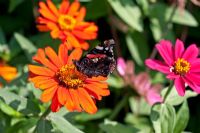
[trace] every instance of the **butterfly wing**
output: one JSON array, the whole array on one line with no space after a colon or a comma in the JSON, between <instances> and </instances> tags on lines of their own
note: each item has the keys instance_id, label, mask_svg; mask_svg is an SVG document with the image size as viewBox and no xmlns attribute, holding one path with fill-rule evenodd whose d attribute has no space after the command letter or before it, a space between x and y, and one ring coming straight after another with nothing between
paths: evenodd
<instances>
[{"instance_id":1,"label":"butterfly wing","mask_svg":"<svg viewBox=\"0 0 200 133\"><path fill-rule=\"evenodd\" d=\"M114 40L112 39L104 41L104 43L97 46L89 52L88 53L88 54L79 61L74 61L74 63L77 68L77 70L83 73L89 77L93 77L102 76L106 77L111 73L112 73L115 68L116 64L116 62L114 58L113 48L115 44Z\"/></svg>"}]
</instances>

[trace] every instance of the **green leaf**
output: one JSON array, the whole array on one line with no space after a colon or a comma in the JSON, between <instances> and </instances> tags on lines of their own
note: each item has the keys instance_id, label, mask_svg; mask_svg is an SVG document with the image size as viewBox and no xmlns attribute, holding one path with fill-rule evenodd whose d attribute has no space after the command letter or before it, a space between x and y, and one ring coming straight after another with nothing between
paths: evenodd
<instances>
[{"instance_id":1,"label":"green leaf","mask_svg":"<svg viewBox=\"0 0 200 133\"><path fill-rule=\"evenodd\" d=\"M142 65L143 63L142 59L141 59L139 51L138 46L136 42L133 37L129 34L127 34L126 37L126 43L130 53L131 53L132 58L135 60L138 65Z\"/></svg>"},{"instance_id":2,"label":"green leaf","mask_svg":"<svg viewBox=\"0 0 200 133\"><path fill-rule=\"evenodd\" d=\"M125 122L129 124L131 124L136 128L140 130L140 131L136 133L152 133L152 126L150 120L145 116L140 115L136 114L135 115L131 113L128 113L125 118Z\"/></svg>"},{"instance_id":3,"label":"green leaf","mask_svg":"<svg viewBox=\"0 0 200 133\"><path fill-rule=\"evenodd\" d=\"M19 47L18 43L14 37L13 36L10 40L8 46L9 44L9 47L10 51L13 51L11 52L10 53L11 58L13 58L17 56L22 50L20 46Z\"/></svg>"},{"instance_id":4,"label":"green leaf","mask_svg":"<svg viewBox=\"0 0 200 133\"><path fill-rule=\"evenodd\" d=\"M109 85L115 88L122 88L124 85L124 83L122 79L118 77L110 75L107 81Z\"/></svg>"},{"instance_id":5,"label":"green leaf","mask_svg":"<svg viewBox=\"0 0 200 133\"><path fill-rule=\"evenodd\" d=\"M38 105L36 104L32 101L28 99L17 95L13 93L8 91L10 89L8 88L2 88L4 89L0 89L0 97L2 101L17 111L23 114L28 115L32 114L35 115L39 113L40 111Z\"/></svg>"},{"instance_id":6,"label":"green leaf","mask_svg":"<svg viewBox=\"0 0 200 133\"><path fill-rule=\"evenodd\" d=\"M86 19L93 20L107 15L108 13L108 5L106 0L93 0L86 5L87 10Z\"/></svg>"},{"instance_id":7,"label":"green leaf","mask_svg":"<svg viewBox=\"0 0 200 133\"><path fill-rule=\"evenodd\" d=\"M10 12L15 11L13 10L25 0L9 0L9 10L8 11Z\"/></svg>"},{"instance_id":8,"label":"green leaf","mask_svg":"<svg viewBox=\"0 0 200 133\"><path fill-rule=\"evenodd\" d=\"M187 101L185 100L182 105L178 111L177 115L176 120L175 128L173 133L181 133L186 127L189 120L189 110Z\"/></svg>"},{"instance_id":9,"label":"green leaf","mask_svg":"<svg viewBox=\"0 0 200 133\"><path fill-rule=\"evenodd\" d=\"M173 133L174 128L175 124L176 116L175 110L172 105L166 104L155 104L152 108L150 117L153 124L153 125L155 132L156 133Z\"/></svg>"},{"instance_id":10,"label":"green leaf","mask_svg":"<svg viewBox=\"0 0 200 133\"><path fill-rule=\"evenodd\" d=\"M6 114L10 116L17 117L19 117L23 115L19 112L13 109L13 108L6 104L0 99L0 110Z\"/></svg>"},{"instance_id":11,"label":"green leaf","mask_svg":"<svg viewBox=\"0 0 200 133\"><path fill-rule=\"evenodd\" d=\"M14 33L14 36L21 47L24 51L27 57L30 61L32 61L32 57L34 53L35 53L37 49L31 41L26 38L22 35L18 33Z\"/></svg>"},{"instance_id":12,"label":"green leaf","mask_svg":"<svg viewBox=\"0 0 200 133\"><path fill-rule=\"evenodd\" d=\"M172 20L172 22L182 25L190 26L192 27L196 27L198 26L198 22L197 21L190 12L185 9L181 10L176 10ZM165 18L169 18L171 11L172 13L173 8L171 7L172 8L168 8L167 13Z\"/></svg>"},{"instance_id":13,"label":"green leaf","mask_svg":"<svg viewBox=\"0 0 200 133\"><path fill-rule=\"evenodd\" d=\"M67 133L84 133L78 129L71 124L64 118L63 117L58 115L59 114L53 113L51 113L49 117L51 121L55 126L56 128L62 132Z\"/></svg>"},{"instance_id":14,"label":"green leaf","mask_svg":"<svg viewBox=\"0 0 200 133\"><path fill-rule=\"evenodd\" d=\"M27 133L34 132L32 131L34 126L37 124L37 120L39 119L35 118L26 118L28 119L23 119L18 122L17 122L13 125L10 127L8 127L7 133Z\"/></svg>"},{"instance_id":15,"label":"green leaf","mask_svg":"<svg viewBox=\"0 0 200 133\"><path fill-rule=\"evenodd\" d=\"M147 0L137 0L135 1L139 4L137 5L140 5L145 15L148 15L149 11L149 1Z\"/></svg>"},{"instance_id":16,"label":"green leaf","mask_svg":"<svg viewBox=\"0 0 200 133\"><path fill-rule=\"evenodd\" d=\"M143 30L142 15L140 9L131 1L133 0L108 0L108 1L114 10L124 22L128 24L129 26L135 30L139 31L140 32L144 31Z\"/></svg>"},{"instance_id":17,"label":"green leaf","mask_svg":"<svg viewBox=\"0 0 200 133\"><path fill-rule=\"evenodd\" d=\"M45 119L42 119L38 121L37 126L37 130L36 128L37 133L51 133L53 128L53 125L52 127L51 122Z\"/></svg>"},{"instance_id":18,"label":"green leaf","mask_svg":"<svg viewBox=\"0 0 200 133\"><path fill-rule=\"evenodd\" d=\"M131 126L126 126L117 122L113 121L105 120L104 123L100 124L100 128L107 133L135 133L139 131L139 130Z\"/></svg>"},{"instance_id":19,"label":"green leaf","mask_svg":"<svg viewBox=\"0 0 200 133\"><path fill-rule=\"evenodd\" d=\"M100 109L100 111L99 109L97 113L92 115L85 113L81 113L77 115L76 114L75 120L83 122L85 122L93 120L101 119L105 117L112 112L111 111L110 109Z\"/></svg>"},{"instance_id":20,"label":"green leaf","mask_svg":"<svg viewBox=\"0 0 200 133\"><path fill-rule=\"evenodd\" d=\"M151 106L149 105L148 104L145 100L144 98L132 97L130 97L129 100L129 104L132 112L137 114L144 115L149 115L151 110Z\"/></svg>"},{"instance_id":21,"label":"green leaf","mask_svg":"<svg viewBox=\"0 0 200 133\"><path fill-rule=\"evenodd\" d=\"M182 103L183 101L184 103L184 100L188 99L188 98L197 96L198 94L190 90L186 90L184 98L183 96L179 96L177 92L175 87L174 86L168 95L165 101L167 103L171 105L178 105ZM163 89L161 93L162 97L164 96L167 91L168 88L166 87L167 88Z\"/></svg>"}]
</instances>

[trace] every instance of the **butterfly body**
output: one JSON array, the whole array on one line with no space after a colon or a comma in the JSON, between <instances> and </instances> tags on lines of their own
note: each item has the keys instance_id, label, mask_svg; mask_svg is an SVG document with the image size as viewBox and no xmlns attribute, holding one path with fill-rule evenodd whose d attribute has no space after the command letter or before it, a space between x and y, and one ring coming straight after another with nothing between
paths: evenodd
<instances>
[{"instance_id":1,"label":"butterfly body","mask_svg":"<svg viewBox=\"0 0 200 133\"><path fill-rule=\"evenodd\" d=\"M80 60L78 61L74 61L75 67L76 65L77 70L83 73L89 77L94 77L101 76L106 77L111 73L112 73L115 68L116 64L116 62L114 58L113 47L115 44L114 40L112 39L104 41L104 43L97 46L93 49L84 57Z\"/></svg>"}]
</instances>

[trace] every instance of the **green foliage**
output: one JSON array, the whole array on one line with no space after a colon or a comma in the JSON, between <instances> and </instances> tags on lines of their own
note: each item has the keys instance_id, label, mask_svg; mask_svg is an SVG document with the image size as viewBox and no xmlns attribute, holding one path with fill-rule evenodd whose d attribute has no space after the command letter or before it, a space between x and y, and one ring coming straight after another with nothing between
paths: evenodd
<instances>
[{"instance_id":1,"label":"green foliage","mask_svg":"<svg viewBox=\"0 0 200 133\"><path fill-rule=\"evenodd\" d=\"M142 18L141 12L139 8L131 1L133 0L108 0L108 1L117 14L120 16L122 20L126 22L129 26L135 30L140 31L140 32L143 31Z\"/></svg>"},{"instance_id":2,"label":"green foliage","mask_svg":"<svg viewBox=\"0 0 200 133\"><path fill-rule=\"evenodd\" d=\"M156 133L173 133L173 130L175 126L176 115L175 110L172 105L166 104L155 104L152 109L150 117L151 117L151 120L153 124L154 129Z\"/></svg>"},{"instance_id":3,"label":"green foliage","mask_svg":"<svg viewBox=\"0 0 200 133\"><path fill-rule=\"evenodd\" d=\"M187 1L185 7L180 10L180 3L169 3L168 1L148 0L80 0L81 6L85 6L87 11L85 21L94 22L98 27L98 35L97 39L87 41L90 45L89 49L91 49L104 40L110 38L114 38L116 42L115 53L115 58L121 57L134 63L134 70L128 70L128 72L135 71L130 80L129 73L124 76L115 71L108 78L107 82L109 85L110 95L106 97L102 97L102 101L96 100L95 102L99 111L95 114L88 114L84 112L70 112L64 107L59 110L59 112L54 113L48 110L52 102L42 103L40 100L41 95L44 90L37 89L32 83L28 82L28 78L29 74L27 65L33 63L32 57L36 54L38 48L43 48L50 45L57 52L61 40L52 38L49 32L39 32L36 28L36 18L41 15L38 11L38 3L40 0L33 1L23 0L0 0L1 9L0 22L0 66L4 63L7 65L16 67L18 71L17 77L10 82L6 81L2 76L4 70L0 68L0 129L0 133L70 133L133 133L180 133L185 131L192 132L199 132L198 119L200 115L198 107L199 98L197 93L191 90L188 86L183 97L179 96L174 86L162 103L157 103L151 107L146 101L146 97L138 94L138 88L131 82L136 81L135 77L142 72L148 73L151 77L151 81L152 85L160 83L162 85L161 94L162 98L166 95L168 88L166 85L168 81L162 73L150 71L145 65L145 60L151 55L152 58L160 58L157 52L152 52L156 43L163 39L170 39L173 43L177 37L188 43L196 43L200 42L199 31L200 13L198 7L191 3L191 1ZM60 7L61 0L51 0L55 3L56 7ZM84 56L89 50L84 50ZM149 83L145 86L151 86Z\"/></svg>"}]
</instances>

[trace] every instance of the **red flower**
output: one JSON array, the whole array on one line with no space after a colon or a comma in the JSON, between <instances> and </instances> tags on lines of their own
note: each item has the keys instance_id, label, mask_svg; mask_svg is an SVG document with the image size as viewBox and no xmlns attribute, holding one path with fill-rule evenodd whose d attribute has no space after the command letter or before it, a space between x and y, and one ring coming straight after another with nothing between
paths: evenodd
<instances>
[{"instance_id":1,"label":"red flower","mask_svg":"<svg viewBox=\"0 0 200 133\"><path fill-rule=\"evenodd\" d=\"M59 46L58 56L52 48L46 46L45 50L41 49L38 50L37 55L33 57L34 60L45 66L29 65L30 76L29 80L34 83L36 88L40 88L43 92L41 96L41 101L46 102L52 100L51 106L51 110L54 112L59 111L60 107L64 106L70 111L85 111L92 114L96 112L97 108L95 104L95 99L100 100L102 99L102 96L106 96L110 94L110 91L106 88L108 88L108 84L104 81L108 78L101 77L97 77L89 78L85 75L79 72L73 64L72 60L78 60L82 54L82 50L78 49L73 50L68 57L68 50L64 44Z\"/></svg>"},{"instance_id":2,"label":"red flower","mask_svg":"<svg viewBox=\"0 0 200 133\"><path fill-rule=\"evenodd\" d=\"M160 54L164 60L164 62L162 62L158 60L151 59L147 59L145 62L147 66L154 70L160 71L161 72L167 75L167 76L170 80L174 80L175 86L177 91L180 96L184 96L185 92L185 86L187 85L192 88L195 92L200 93L200 75L199 77L200 69L200 59L196 56L198 56L199 51L196 45L194 44L191 45L186 49L185 50L183 42L177 39L175 46L176 47L173 47L170 41L164 40L160 41L156 46L157 49Z\"/></svg>"},{"instance_id":3,"label":"red flower","mask_svg":"<svg viewBox=\"0 0 200 133\"><path fill-rule=\"evenodd\" d=\"M62 40L68 47L68 49L77 48L81 48L85 50L89 49L89 44L84 40L91 40L96 38L97 36L98 27L93 23L91 22L86 22L85 23L84 18L86 14L86 10L84 6L80 8L80 3L77 1L73 2L70 6L70 4L68 0L63 0L58 10L55 5L50 1L52 0L47 0L46 5L44 2L40 2L39 5L39 11L41 15L37 20L38 22L37 28L41 31L50 31L52 38L58 38Z\"/></svg>"}]
</instances>

